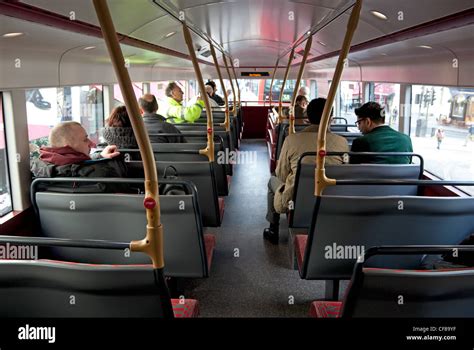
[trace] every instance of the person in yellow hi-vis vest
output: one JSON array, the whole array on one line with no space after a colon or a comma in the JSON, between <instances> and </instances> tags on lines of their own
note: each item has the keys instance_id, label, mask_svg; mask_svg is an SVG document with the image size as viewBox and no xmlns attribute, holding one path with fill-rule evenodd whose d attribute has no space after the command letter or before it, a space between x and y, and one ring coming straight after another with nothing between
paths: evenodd
<instances>
[{"instance_id":1,"label":"person in yellow hi-vis vest","mask_svg":"<svg viewBox=\"0 0 474 350\"><path fill-rule=\"evenodd\" d=\"M195 104L185 107L182 105L183 97L183 92L181 88L174 82L170 82L167 87L165 93L168 98L168 104L166 112L162 114L169 122L177 124L188 122L188 123L192 123L199 119L202 111L205 106L204 102L199 95Z\"/></svg>"}]
</instances>

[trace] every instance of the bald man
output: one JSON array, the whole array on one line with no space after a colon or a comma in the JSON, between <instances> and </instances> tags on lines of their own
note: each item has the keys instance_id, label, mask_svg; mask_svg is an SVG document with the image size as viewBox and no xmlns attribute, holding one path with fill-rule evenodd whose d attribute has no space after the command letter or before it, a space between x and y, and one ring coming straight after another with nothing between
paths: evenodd
<instances>
[{"instance_id":1,"label":"bald man","mask_svg":"<svg viewBox=\"0 0 474 350\"><path fill-rule=\"evenodd\" d=\"M150 94L144 94L139 100L140 111L143 117L144 123L152 143L186 143L184 137L180 136L159 136L159 134L182 134L173 124L167 122L164 117L156 113L158 110L158 104L154 95Z\"/></svg>"},{"instance_id":2,"label":"bald man","mask_svg":"<svg viewBox=\"0 0 474 350\"><path fill-rule=\"evenodd\" d=\"M301 96L299 95L305 96L308 100L309 102L309 96L310 92L309 88L305 86L301 86L299 90L298 91L297 96Z\"/></svg>"},{"instance_id":3,"label":"bald man","mask_svg":"<svg viewBox=\"0 0 474 350\"><path fill-rule=\"evenodd\" d=\"M33 159L31 163L31 171L35 177L126 177L127 173L127 169L115 145L108 146L100 153L90 155L91 148L95 147L94 142L90 140L86 131L79 122L69 121L56 125L51 131L49 137L50 147L41 146L39 159Z\"/></svg>"}]
</instances>

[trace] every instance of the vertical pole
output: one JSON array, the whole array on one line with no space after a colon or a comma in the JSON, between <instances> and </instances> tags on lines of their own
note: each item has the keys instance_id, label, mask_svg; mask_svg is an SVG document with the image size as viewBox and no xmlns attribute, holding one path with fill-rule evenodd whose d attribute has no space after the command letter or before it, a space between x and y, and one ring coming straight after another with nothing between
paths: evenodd
<instances>
[{"instance_id":1,"label":"vertical pole","mask_svg":"<svg viewBox=\"0 0 474 350\"><path fill-rule=\"evenodd\" d=\"M352 10L348 23L344 40L331 84L326 103L324 108L318 133L315 178L315 195L319 197L326 186L327 186L336 184L336 180L327 178L325 174L326 139L326 135L330 119L330 113L341 77L345 62L346 62L352 39L355 31L357 27L362 4L362 0L357 0Z\"/></svg>"},{"instance_id":2,"label":"vertical pole","mask_svg":"<svg viewBox=\"0 0 474 350\"><path fill-rule=\"evenodd\" d=\"M211 109L208 96L205 90L205 85L203 80L202 75L193 46L192 38L188 28L184 20L182 23L184 36L193 65L197 80L201 93L201 95L205 103L207 119L207 145L206 149L200 150L200 154L206 155L211 163L214 161L214 137L213 122L212 109Z\"/></svg>"},{"instance_id":3,"label":"vertical pole","mask_svg":"<svg viewBox=\"0 0 474 350\"><path fill-rule=\"evenodd\" d=\"M226 131L230 131L230 122L229 117L228 102L227 93L226 93L224 84L222 76L218 62L214 47L211 41L209 41L211 52L213 59L218 75L222 90L224 91L225 105L225 120L223 124L220 126L224 126Z\"/></svg>"},{"instance_id":4,"label":"vertical pole","mask_svg":"<svg viewBox=\"0 0 474 350\"><path fill-rule=\"evenodd\" d=\"M308 56L312 45L312 35L310 35L308 39L305 47L305 51L302 59L294 89L290 110L293 111L293 114L290 113L290 123L289 134L294 134L295 132L295 126L294 128L295 122L294 111L296 100L297 94L299 87L299 85L303 75L306 62Z\"/></svg>"},{"instance_id":5,"label":"vertical pole","mask_svg":"<svg viewBox=\"0 0 474 350\"><path fill-rule=\"evenodd\" d=\"M240 89L237 76L235 70L232 58L231 59L231 65L232 69L235 79L237 88L238 98L238 105L240 108L241 103L240 96Z\"/></svg>"},{"instance_id":6,"label":"vertical pole","mask_svg":"<svg viewBox=\"0 0 474 350\"><path fill-rule=\"evenodd\" d=\"M294 47L291 51L289 58L282 85L279 100L278 119L279 124L280 123L281 123L283 118L282 117L282 101L284 90L285 85L288 77L290 68L294 55Z\"/></svg>"},{"instance_id":7,"label":"vertical pole","mask_svg":"<svg viewBox=\"0 0 474 350\"><path fill-rule=\"evenodd\" d=\"M233 95L233 105L232 110L234 117L237 116L236 101L236 95L232 78L229 67L228 68L227 59L225 53L223 53L223 58L224 64L226 68L227 73L229 77L229 80L230 82Z\"/></svg>"},{"instance_id":8,"label":"vertical pole","mask_svg":"<svg viewBox=\"0 0 474 350\"><path fill-rule=\"evenodd\" d=\"M279 61L280 59L278 58L276 63L275 68L273 73L271 82L270 86L270 90L269 105L271 109L272 103L272 92L274 80L276 73L276 72L278 68Z\"/></svg>"},{"instance_id":9,"label":"vertical pole","mask_svg":"<svg viewBox=\"0 0 474 350\"><path fill-rule=\"evenodd\" d=\"M150 256L152 260L154 268L162 270L164 266L163 249L163 229L160 220L160 211L158 187L158 180L153 151L143 121L140 114L138 104L132 86L130 77L125 66L125 62L107 4L106 0L93 0L96 13L99 20L102 32L125 102L132 126L140 151L143 162L145 177L145 199L144 203L147 218L146 237L140 241L132 241L130 245L132 251L143 252Z\"/></svg>"}]
</instances>

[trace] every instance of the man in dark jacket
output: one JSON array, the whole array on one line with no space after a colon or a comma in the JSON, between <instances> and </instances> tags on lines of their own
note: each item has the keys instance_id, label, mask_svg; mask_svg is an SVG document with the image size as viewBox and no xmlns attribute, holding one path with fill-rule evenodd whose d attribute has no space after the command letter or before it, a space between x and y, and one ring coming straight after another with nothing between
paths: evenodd
<instances>
[{"instance_id":1,"label":"man in dark jacket","mask_svg":"<svg viewBox=\"0 0 474 350\"><path fill-rule=\"evenodd\" d=\"M215 82L210 80L204 85L210 86L211 87L213 91L212 94L209 95L209 97L213 100L220 106L224 106L225 104L225 102L223 98L218 95L217 94L217 87Z\"/></svg>"},{"instance_id":2,"label":"man in dark jacket","mask_svg":"<svg viewBox=\"0 0 474 350\"><path fill-rule=\"evenodd\" d=\"M140 111L141 111L145 125L150 136L150 141L153 143L185 143L186 141L183 136L158 136L157 134L165 133L166 134L182 134L173 124L167 122L164 117L156 113L158 109L158 104L154 95L150 94L144 94L139 100Z\"/></svg>"},{"instance_id":3,"label":"man in dark jacket","mask_svg":"<svg viewBox=\"0 0 474 350\"><path fill-rule=\"evenodd\" d=\"M41 146L40 153L40 157L31 161L31 171L35 177L127 177L127 168L115 145L108 146L100 153L89 155L91 150L95 145L89 138L86 131L79 122L68 121L56 125L51 131L49 137L50 147ZM108 186L111 190L115 190L114 186ZM116 189L122 189L119 185Z\"/></svg>"},{"instance_id":4,"label":"man in dark jacket","mask_svg":"<svg viewBox=\"0 0 474 350\"><path fill-rule=\"evenodd\" d=\"M377 102L369 102L354 110L357 117L356 124L364 136L354 140L351 149L352 152L413 152L413 149L410 137L393 129L389 125L384 125L385 119L384 109ZM361 163L407 164L411 162L411 157L379 156L374 157L368 156L351 156L350 163L356 164Z\"/></svg>"}]
</instances>

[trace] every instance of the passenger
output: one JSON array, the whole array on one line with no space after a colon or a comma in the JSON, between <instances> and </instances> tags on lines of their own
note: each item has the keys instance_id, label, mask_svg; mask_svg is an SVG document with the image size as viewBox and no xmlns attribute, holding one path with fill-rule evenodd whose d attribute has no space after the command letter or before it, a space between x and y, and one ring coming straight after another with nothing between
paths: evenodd
<instances>
[{"instance_id":1,"label":"passenger","mask_svg":"<svg viewBox=\"0 0 474 350\"><path fill-rule=\"evenodd\" d=\"M35 177L127 177L127 168L115 145L109 145L101 152L90 155L91 148L96 145L90 140L85 130L79 122L69 121L57 125L50 131L49 140L50 147L41 146L40 151L40 157L32 160L31 165L31 171ZM121 187L107 186L110 190Z\"/></svg>"},{"instance_id":2,"label":"passenger","mask_svg":"<svg viewBox=\"0 0 474 350\"><path fill-rule=\"evenodd\" d=\"M170 137L154 135L153 134L167 133L180 135L182 133L172 124L167 122L165 118L161 115L156 113L158 110L158 104L154 95L150 94L146 94L139 98L140 113L141 111L144 123L150 137L150 142L155 143L187 143L183 136Z\"/></svg>"},{"instance_id":3,"label":"passenger","mask_svg":"<svg viewBox=\"0 0 474 350\"><path fill-rule=\"evenodd\" d=\"M299 90L298 91L297 96L305 96L309 101L309 96L310 92L309 88L305 86L301 86Z\"/></svg>"},{"instance_id":4,"label":"passenger","mask_svg":"<svg viewBox=\"0 0 474 350\"><path fill-rule=\"evenodd\" d=\"M358 138L353 141L351 151L356 152L413 152L411 140L407 135L396 131L390 127L384 124L385 120L385 115L384 110L377 102L369 102L354 110L358 118L356 122L357 126L364 136ZM359 156L351 156L350 163L356 164L363 163L398 164L409 164L411 161L411 157L393 157L387 156L381 157Z\"/></svg>"},{"instance_id":5,"label":"passenger","mask_svg":"<svg viewBox=\"0 0 474 350\"><path fill-rule=\"evenodd\" d=\"M103 131L103 137L108 145L116 145L118 148L123 149L130 148L134 149L138 148L137 142L134 133L127 111L126 106L119 106L114 109L110 115L106 120L106 125Z\"/></svg>"},{"instance_id":6,"label":"passenger","mask_svg":"<svg viewBox=\"0 0 474 350\"><path fill-rule=\"evenodd\" d=\"M268 204L266 219L270 222L270 227L264 230L264 238L274 244L278 244L279 232L279 219L280 213L285 213L288 209L289 203L293 196L294 188L294 184L298 161L301 155L305 152L316 151L317 145L317 135L326 99L322 98L311 100L307 108L308 117L312 125L309 126L297 134L290 135L286 138L281 151L276 172L276 176L271 176L268 185L267 206ZM326 139L327 145L327 151L334 151L347 152L349 149L346 139L327 131ZM343 164L343 157L336 156L326 157L326 164ZM308 157L307 161L315 161Z\"/></svg>"},{"instance_id":7,"label":"passenger","mask_svg":"<svg viewBox=\"0 0 474 350\"><path fill-rule=\"evenodd\" d=\"M444 138L444 133L443 129L439 128L438 129L436 133L437 145L437 149L440 150L440 148L442 141Z\"/></svg>"},{"instance_id":8,"label":"passenger","mask_svg":"<svg viewBox=\"0 0 474 350\"><path fill-rule=\"evenodd\" d=\"M168 84L165 94L168 98L168 104L167 109L165 114L165 118L173 123L182 123L187 122L192 123L199 119L202 111L205 106L203 101L198 95L197 101L191 106L185 107L182 105L183 99L183 92L181 88L174 82Z\"/></svg>"},{"instance_id":9,"label":"passenger","mask_svg":"<svg viewBox=\"0 0 474 350\"><path fill-rule=\"evenodd\" d=\"M206 84L206 86L210 86L212 88L212 92L210 95L211 98L220 106L224 106L225 104L225 102L223 98L218 95L217 94L217 87L214 81L212 81L208 80L208 81Z\"/></svg>"},{"instance_id":10,"label":"passenger","mask_svg":"<svg viewBox=\"0 0 474 350\"><path fill-rule=\"evenodd\" d=\"M298 95L295 101L295 105L294 110L295 119L306 119L307 115L306 111L308 104L308 99L303 95Z\"/></svg>"},{"instance_id":11,"label":"passenger","mask_svg":"<svg viewBox=\"0 0 474 350\"><path fill-rule=\"evenodd\" d=\"M207 95L208 95L208 99L211 107L217 107L219 106L215 99L213 99L214 90L213 90L212 86L208 85L205 86L205 87Z\"/></svg>"}]
</instances>

